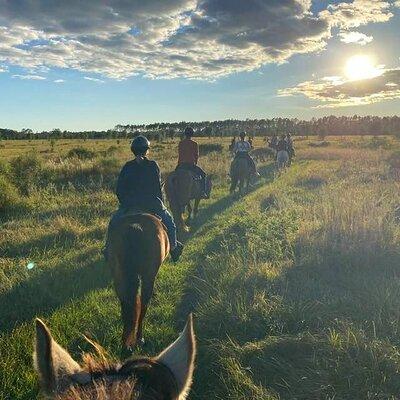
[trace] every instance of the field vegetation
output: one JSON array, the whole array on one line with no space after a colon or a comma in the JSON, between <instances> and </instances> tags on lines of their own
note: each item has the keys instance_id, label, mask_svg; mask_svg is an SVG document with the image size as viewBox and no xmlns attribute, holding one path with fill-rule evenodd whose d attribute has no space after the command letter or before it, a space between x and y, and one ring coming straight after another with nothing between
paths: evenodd
<instances>
[{"instance_id":1,"label":"field vegetation","mask_svg":"<svg viewBox=\"0 0 400 400\"><path fill-rule=\"evenodd\" d=\"M297 142L297 159L289 170L275 178L272 162L259 164L261 179L243 199L228 195L229 139L202 139L201 163L213 177L214 187L211 199L202 203L200 213L185 241L185 254L176 266L167 261L161 268L145 326L146 345L142 352L153 355L171 341L182 327L188 311L194 311L199 350L191 399L300 399L304 400L319 399L398 399L400 391L400 212L399 194L400 145L391 137L326 137L322 140L299 138ZM117 205L113 190L119 169L130 157L128 140L60 140L51 141L1 141L0 158L0 399L32 400L38 395L37 379L32 368L33 319L38 315L48 322L55 337L77 357L90 348L82 333L99 342L114 357L118 357L121 328L119 307L101 251L109 217ZM152 155L159 162L164 176L175 167L177 141L167 140L154 145ZM260 138L255 139L256 148L264 144Z\"/></svg>"}]
</instances>

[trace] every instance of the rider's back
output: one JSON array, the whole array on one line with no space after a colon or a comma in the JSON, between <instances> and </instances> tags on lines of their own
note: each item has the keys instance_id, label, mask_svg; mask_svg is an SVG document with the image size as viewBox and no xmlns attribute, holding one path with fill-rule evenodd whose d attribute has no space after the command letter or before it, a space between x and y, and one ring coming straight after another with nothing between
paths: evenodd
<instances>
[{"instance_id":1,"label":"rider's back","mask_svg":"<svg viewBox=\"0 0 400 400\"><path fill-rule=\"evenodd\" d=\"M278 141L276 149L278 151L287 151L287 144L285 140L283 139L282 139Z\"/></svg>"},{"instance_id":2,"label":"rider's back","mask_svg":"<svg viewBox=\"0 0 400 400\"><path fill-rule=\"evenodd\" d=\"M149 209L153 209L158 207L162 201L162 194L160 178L160 170L156 162L145 158L145 159L140 162L133 160L126 163L120 173L118 180L116 193L121 206L127 208L144 206L148 206Z\"/></svg>"},{"instance_id":3,"label":"rider's back","mask_svg":"<svg viewBox=\"0 0 400 400\"><path fill-rule=\"evenodd\" d=\"M189 138L186 138L181 141L180 142L178 148L179 155L178 160L178 164L197 164L199 155L198 143Z\"/></svg>"}]
</instances>

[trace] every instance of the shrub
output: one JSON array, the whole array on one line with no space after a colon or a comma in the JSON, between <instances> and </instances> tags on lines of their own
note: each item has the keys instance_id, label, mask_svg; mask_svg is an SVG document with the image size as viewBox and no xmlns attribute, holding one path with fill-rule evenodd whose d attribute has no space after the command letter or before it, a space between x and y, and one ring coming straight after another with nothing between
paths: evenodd
<instances>
[{"instance_id":1,"label":"shrub","mask_svg":"<svg viewBox=\"0 0 400 400\"><path fill-rule=\"evenodd\" d=\"M1 159L0 160L0 175L3 175L8 176L10 172L10 165L5 160Z\"/></svg>"},{"instance_id":2,"label":"shrub","mask_svg":"<svg viewBox=\"0 0 400 400\"><path fill-rule=\"evenodd\" d=\"M308 146L313 147L325 147L330 146L330 142L326 141L321 141L319 142L310 142L308 145Z\"/></svg>"},{"instance_id":3,"label":"shrub","mask_svg":"<svg viewBox=\"0 0 400 400\"><path fill-rule=\"evenodd\" d=\"M23 195L28 195L31 190L38 182L41 170L42 170L42 162L36 153L27 153L29 154L22 155L15 158L11 161L11 170L15 183L15 184Z\"/></svg>"},{"instance_id":4,"label":"shrub","mask_svg":"<svg viewBox=\"0 0 400 400\"><path fill-rule=\"evenodd\" d=\"M220 144L217 144L211 143L209 144L201 144L199 145L199 149L200 155L204 155L203 156L213 152L222 152L223 148L224 147Z\"/></svg>"},{"instance_id":5,"label":"shrub","mask_svg":"<svg viewBox=\"0 0 400 400\"><path fill-rule=\"evenodd\" d=\"M368 143L367 142L366 147L372 149L387 148L389 145L388 139L386 137L382 137L374 136L374 137L370 139Z\"/></svg>"},{"instance_id":6,"label":"shrub","mask_svg":"<svg viewBox=\"0 0 400 400\"><path fill-rule=\"evenodd\" d=\"M4 175L0 175L0 211L3 211L10 208L18 202L18 195L17 188L13 185L9 181Z\"/></svg>"},{"instance_id":7,"label":"shrub","mask_svg":"<svg viewBox=\"0 0 400 400\"><path fill-rule=\"evenodd\" d=\"M67 157L70 158L77 158L81 160L85 160L92 159L95 157L96 153L92 151L82 147L77 147L72 149L67 153Z\"/></svg>"},{"instance_id":8,"label":"shrub","mask_svg":"<svg viewBox=\"0 0 400 400\"><path fill-rule=\"evenodd\" d=\"M113 156L119 151L119 148L116 146L112 145L104 151L103 150L102 154L104 157Z\"/></svg>"}]
</instances>

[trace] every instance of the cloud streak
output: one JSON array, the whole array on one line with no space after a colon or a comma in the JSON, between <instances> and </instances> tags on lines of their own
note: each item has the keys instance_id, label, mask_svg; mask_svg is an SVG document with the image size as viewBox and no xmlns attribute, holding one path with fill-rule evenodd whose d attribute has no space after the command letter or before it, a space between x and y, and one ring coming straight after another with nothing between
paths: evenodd
<instances>
[{"instance_id":1,"label":"cloud streak","mask_svg":"<svg viewBox=\"0 0 400 400\"><path fill-rule=\"evenodd\" d=\"M41 76L37 75L25 75L16 74L12 75L12 78L17 78L23 80L46 80L46 77Z\"/></svg>"},{"instance_id":2,"label":"cloud streak","mask_svg":"<svg viewBox=\"0 0 400 400\"><path fill-rule=\"evenodd\" d=\"M332 108L372 104L387 100L400 99L400 67L393 69L387 69L379 76L369 79L353 81L347 81L340 77L328 77L317 80L303 82L294 87L282 89L278 91L278 96L291 96L302 95L310 99L319 101L321 103L314 108Z\"/></svg>"},{"instance_id":3,"label":"cloud streak","mask_svg":"<svg viewBox=\"0 0 400 400\"><path fill-rule=\"evenodd\" d=\"M351 32L341 32L339 35L341 41L347 44L356 44L364 46L365 45L371 42L372 42L373 38L372 36L368 36L362 33L354 31L349 31Z\"/></svg>"},{"instance_id":4,"label":"cloud streak","mask_svg":"<svg viewBox=\"0 0 400 400\"><path fill-rule=\"evenodd\" d=\"M324 49L335 27L346 30L370 23L388 21L392 16L390 2L377 0L356 0L352 3L343 2L329 7L316 14L311 13L312 0L165 0L127 1L111 0L100 2L94 0L61 2L35 1L22 0L18 1L0 0L0 61L32 70L43 67L75 69L84 73L93 73L115 79L123 79L138 74L153 78L166 78L213 79L234 73L253 70L269 63L282 63L295 54L316 52ZM370 37L361 37L358 42L368 41Z\"/></svg>"}]
</instances>

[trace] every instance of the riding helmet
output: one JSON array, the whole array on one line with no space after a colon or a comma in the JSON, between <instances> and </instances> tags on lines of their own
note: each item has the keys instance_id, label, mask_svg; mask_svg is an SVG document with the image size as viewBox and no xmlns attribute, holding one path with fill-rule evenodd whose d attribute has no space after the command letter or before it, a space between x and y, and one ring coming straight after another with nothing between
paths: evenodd
<instances>
[{"instance_id":1,"label":"riding helmet","mask_svg":"<svg viewBox=\"0 0 400 400\"><path fill-rule=\"evenodd\" d=\"M189 126L185 128L184 133L185 136L192 137L194 134L194 129L191 127Z\"/></svg>"},{"instance_id":2,"label":"riding helmet","mask_svg":"<svg viewBox=\"0 0 400 400\"><path fill-rule=\"evenodd\" d=\"M242 138L246 137L246 133L247 132L243 131L239 133L241 134L239 136Z\"/></svg>"},{"instance_id":3,"label":"riding helmet","mask_svg":"<svg viewBox=\"0 0 400 400\"><path fill-rule=\"evenodd\" d=\"M136 152L144 152L150 148L150 142L145 136L141 135L140 135L135 138L134 139L131 144L131 151L135 153Z\"/></svg>"}]
</instances>

